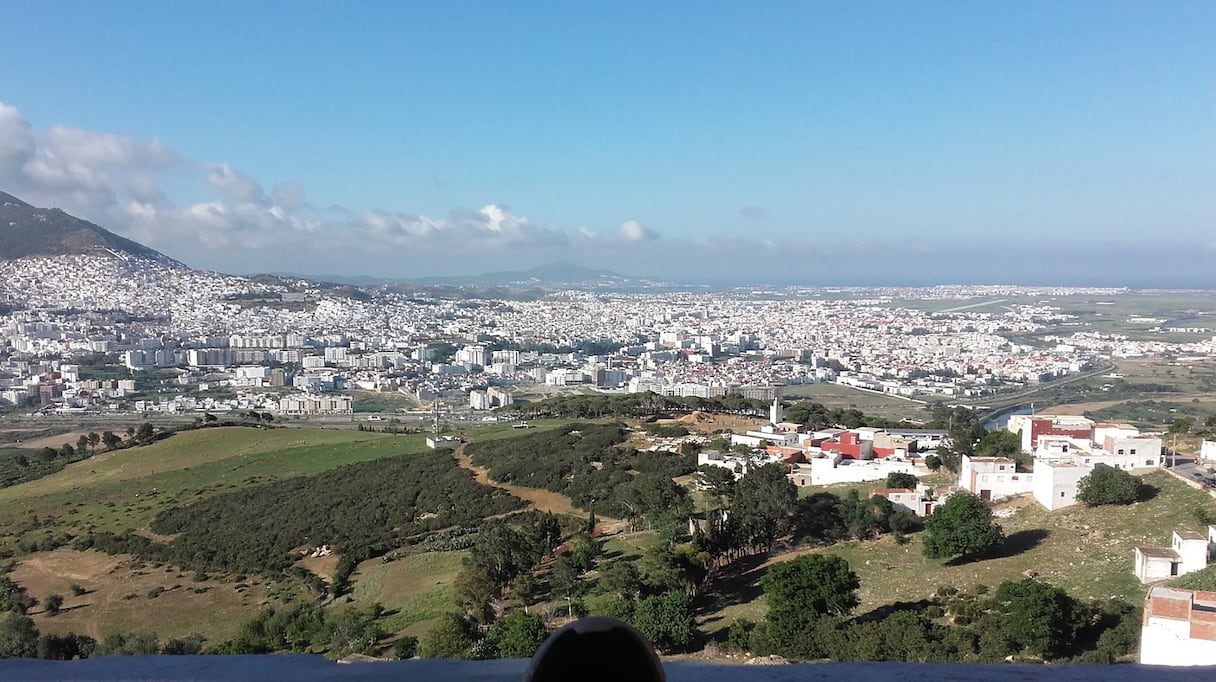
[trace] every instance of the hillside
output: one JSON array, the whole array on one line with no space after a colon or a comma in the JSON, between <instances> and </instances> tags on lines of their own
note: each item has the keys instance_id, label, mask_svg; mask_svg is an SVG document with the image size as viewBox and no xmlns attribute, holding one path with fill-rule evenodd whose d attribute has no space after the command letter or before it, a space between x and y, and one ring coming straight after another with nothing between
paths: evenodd
<instances>
[{"instance_id":1,"label":"hillside","mask_svg":"<svg viewBox=\"0 0 1216 682\"><path fill-rule=\"evenodd\" d=\"M5 192L0 192L0 259L8 260L34 256L80 255L109 253L121 257L132 257L150 260L163 264L181 266L178 262L158 252L56 208L37 208Z\"/></svg>"}]
</instances>

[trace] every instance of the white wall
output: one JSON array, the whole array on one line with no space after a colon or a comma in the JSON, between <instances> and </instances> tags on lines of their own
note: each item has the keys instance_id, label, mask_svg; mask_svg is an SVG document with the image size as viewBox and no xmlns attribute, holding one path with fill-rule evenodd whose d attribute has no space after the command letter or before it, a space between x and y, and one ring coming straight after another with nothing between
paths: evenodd
<instances>
[{"instance_id":1,"label":"white wall","mask_svg":"<svg viewBox=\"0 0 1216 682\"><path fill-rule=\"evenodd\" d=\"M1216 658L1216 641L1190 639L1190 621L1153 617L1149 617L1142 628L1140 650L1140 664L1152 665L1187 666L1212 665Z\"/></svg>"},{"instance_id":2,"label":"white wall","mask_svg":"<svg viewBox=\"0 0 1216 682\"><path fill-rule=\"evenodd\" d=\"M928 475L929 471L926 467L919 467L907 462L898 462L883 460L844 460L837 466L833 467L830 459L812 458L811 463L811 477L813 485L828 485L837 483L875 481L885 480L888 473L895 472L910 473L919 477Z\"/></svg>"},{"instance_id":3,"label":"white wall","mask_svg":"<svg viewBox=\"0 0 1216 682\"><path fill-rule=\"evenodd\" d=\"M1075 466L1053 464L1047 461L1036 459L1034 463L1033 492L1035 498L1042 506L1051 511L1076 504L1077 482L1092 470L1091 469Z\"/></svg>"}]
</instances>

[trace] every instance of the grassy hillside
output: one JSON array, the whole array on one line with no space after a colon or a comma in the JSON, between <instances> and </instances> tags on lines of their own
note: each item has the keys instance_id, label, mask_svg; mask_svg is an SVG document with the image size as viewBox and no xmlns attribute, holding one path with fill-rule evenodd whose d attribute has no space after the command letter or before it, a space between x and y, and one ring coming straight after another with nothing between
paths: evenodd
<instances>
[{"instance_id":1,"label":"grassy hillside","mask_svg":"<svg viewBox=\"0 0 1216 682\"><path fill-rule=\"evenodd\" d=\"M1143 479L1157 491L1151 499L1125 507L1089 507L1079 505L1054 512L1044 510L1032 500L1019 500L1011 517L1000 521L1011 542L1004 556L955 566L923 557L919 532L908 545L899 545L891 537L869 542L846 542L814 551L835 554L845 558L861 579L861 612L898 601L913 601L930 597L940 584L966 588L981 584L993 587L1006 580L1022 579L1028 571L1082 599L1120 597L1134 604L1143 600L1144 589L1132 573L1133 550L1136 545L1168 546L1174 529L1202 530L1191 512L1198 506L1216 512L1216 502L1204 492L1189 487L1163 471L1146 475ZM736 618L762 619L767 611L759 585L768 565L811 550L803 550L779 556L745 574L730 588L742 595L706 612L704 628L714 631L728 626Z\"/></svg>"},{"instance_id":2,"label":"grassy hillside","mask_svg":"<svg viewBox=\"0 0 1216 682\"><path fill-rule=\"evenodd\" d=\"M321 472L342 465L425 449L424 436L397 436L345 430L301 429L256 429L235 427L185 431L152 445L106 453L71 465L49 477L0 490L0 546L8 545L29 528L34 515L45 523L47 515L56 518L53 528L121 531L127 528L143 528L158 511L257 482Z\"/></svg>"}]
</instances>

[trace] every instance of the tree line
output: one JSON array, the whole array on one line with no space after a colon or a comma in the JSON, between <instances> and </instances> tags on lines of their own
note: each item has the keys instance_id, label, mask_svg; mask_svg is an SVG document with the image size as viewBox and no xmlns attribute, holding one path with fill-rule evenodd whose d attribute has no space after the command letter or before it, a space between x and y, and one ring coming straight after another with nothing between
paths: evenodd
<instances>
[{"instance_id":1,"label":"tree line","mask_svg":"<svg viewBox=\"0 0 1216 682\"><path fill-rule=\"evenodd\" d=\"M759 654L774 653L798 660L944 662L999 662L1011 657L1023 660L1111 663L1134 652L1139 640L1140 618L1137 608L1119 599L1083 601L1044 581L1031 578L1004 582L993 591L981 585L968 592L949 586L940 587L932 598L913 603L898 603L853 617L860 581L844 559L834 555L813 554L774 565L761 581L769 609L764 622L737 621L728 629L723 646Z\"/></svg>"},{"instance_id":2,"label":"tree line","mask_svg":"<svg viewBox=\"0 0 1216 682\"><path fill-rule=\"evenodd\" d=\"M484 517L514 511L524 502L502 490L477 484L470 473L459 467L448 449L345 465L320 474L278 480L161 511L150 523L154 532L177 537L164 544L130 532L119 534L100 533L81 536L72 545L80 549L92 547L111 553L130 553L145 560L160 561L194 569L241 573L283 574L300 558L298 548L330 545L342 556L335 582L340 585L358 562L405 544L411 536L453 526L475 523Z\"/></svg>"},{"instance_id":3,"label":"tree line","mask_svg":"<svg viewBox=\"0 0 1216 682\"><path fill-rule=\"evenodd\" d=\"M522 436L471 443L465 450L475 465L485 467L494 481L550 490L568 496L574 505L587 510L598 509L605 515L624 517L653 515L688 507L687 492L671 479L690 473L695 467L695 455L660 452L640 452L624 444L628 433L621 424L571 423L555 429L532 432Z\"/></svg>"}]
</instances>

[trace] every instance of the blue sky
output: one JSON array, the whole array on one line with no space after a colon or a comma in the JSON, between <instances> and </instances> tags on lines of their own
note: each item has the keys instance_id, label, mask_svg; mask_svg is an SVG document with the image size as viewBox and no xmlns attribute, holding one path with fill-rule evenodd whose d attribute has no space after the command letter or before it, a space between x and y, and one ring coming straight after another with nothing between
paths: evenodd
<instances>
[{"instance_id":1,"label":"blue sky","mask_svg":"<svg viewBox=\"0 0 1216 682\"><path fill-rule=\"evenodd\" d=\"M631 274L824 282L1015 281L1216 286L1216 137L1216 4L1211 2L869 3L445 2L441 3L9 2L0 37L0 187L37 204L61 206L197 266L237 272L278 271L406 276L475 272L566 260Z\"/></svg>"}]
</instances>

